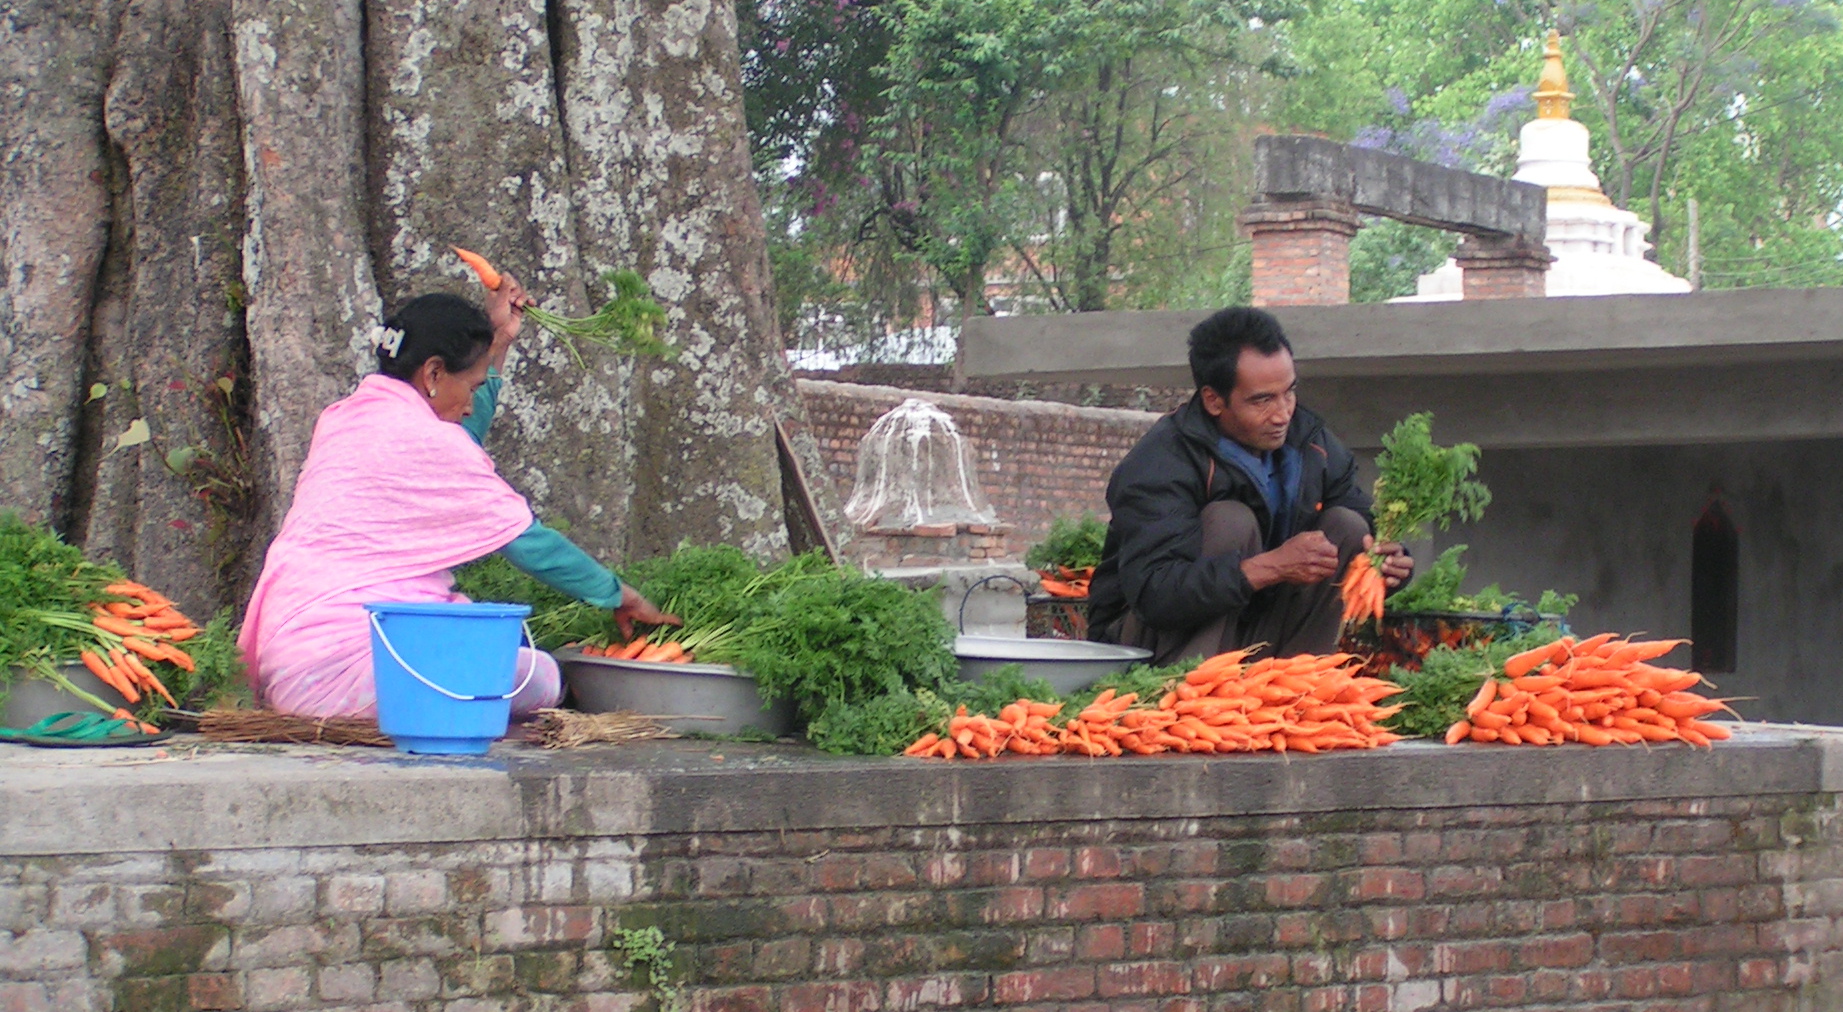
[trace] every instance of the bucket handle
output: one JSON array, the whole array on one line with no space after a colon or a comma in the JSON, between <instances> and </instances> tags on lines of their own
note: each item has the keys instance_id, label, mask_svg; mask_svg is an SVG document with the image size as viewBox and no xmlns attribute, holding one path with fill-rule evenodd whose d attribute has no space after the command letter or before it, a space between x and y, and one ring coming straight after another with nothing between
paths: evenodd
<instances>
[{"instance_id":1,"label":"bucket handle","mask_svg":"<svg viewBox=\"0 0 1843 1012\"><path fill-rule=\"evenodd\" d=\"M509 700L525 689L534 675L537 666L535 644L527 622L520 621L525 641L531 648L531 658L523 678L509 693L494 695L471 695L455 693L425 677L412 666L396 651L379 623L376 612L369 614L369 620L375 633L390 655L404 670L425 686L455 701L496 701Z\"/></svg>"}]
</instances>

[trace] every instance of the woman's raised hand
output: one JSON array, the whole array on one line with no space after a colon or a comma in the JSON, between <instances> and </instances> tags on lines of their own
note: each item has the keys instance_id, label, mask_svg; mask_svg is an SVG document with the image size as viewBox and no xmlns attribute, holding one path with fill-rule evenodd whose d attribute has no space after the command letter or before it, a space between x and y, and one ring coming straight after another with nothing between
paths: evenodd
<instances>
[{"instance_id":1,"label":"woman's raised hand","mask_svg":"<svg viewBox=\"0 0 1843 1012\"><path fill-rule=\"evenodd\" d=\"M613 612L613 617L624 638L632 640L634 623L639 622L651 625L682 625L682 619L674 615L663 613L629 584L623 584L621 604Z\"/></svg>"},{"instance_id":2,"label":"woman's raised hand","mask_svg":"<svg viewBox=\"0 0 1843 1012\"><path fill-rule=\"evenodd\" d=\"M521 329L525 307L537 305L515 278L509 274L502 274L500 287L488 291L485 307L494 335L490 355L495 368L502 367L508 350Z\"/></svg>"}]
</instances>

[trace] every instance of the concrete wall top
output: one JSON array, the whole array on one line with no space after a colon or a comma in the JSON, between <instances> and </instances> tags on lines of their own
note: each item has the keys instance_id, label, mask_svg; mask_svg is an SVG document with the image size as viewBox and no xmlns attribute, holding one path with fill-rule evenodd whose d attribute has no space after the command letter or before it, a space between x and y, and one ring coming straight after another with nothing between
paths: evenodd
<instances>
[{"instance_id":1,"label":"concrete wall top","mask_svg":"<svg viewBox=\"0 0 1843 1012\"><path fill-rule=\"evenodd\" d=\"M1819 793L1843 790L1843 730L1749 724L1715 748L1522 748L1403 743L1381 750L1301 756L1149 757L1098 762L1075 759L947 763L897 759L840 759L807 750L737 743L661 742L549 752L503 743L482 758L407 757L379 750L288 747L167 746L171 761L122 760L122 754L6 749L0 757L0 856L263 847L335 846L665 833L933 826L1216 816Z\"/></svg>"},{"instance_id":2,"label":"concrete wall top","mask_svg":"<svg viewBox=\"0 0 1843 1012\"><path fill-rule=\"evenodd\" d=\"M1354 205L1357 210L1426 226L1484 236L1515 236L1540 244L1546 231L1547 196L1545 187L1445 167L1399 155L1308 136L1265 136L1255 139L1255 192L1264 200L1336 199Z\"/></svg>"},{"instance_id":3,"label":"concrete wall top","mask_svg":"<svg viewBox=\"0 0 1843 1012\"><path fill-rule=\"evenodd\" d=\"M1834 321L1843 318L1843 289L1755 290L1685 294L1494 300L1443 303L1278 307L1272 310L1284 325L1306 377L1457 376L1843 359L1843 340ZM965 333L969 376L1045 382L1102 382L1185 387L1191 382L1186 355L1187 331L1210 313L1199 310L973 318Z\"/></svg>"},{"instance_id":4,"label":"concrete wall top","mask_svg":"<svg viewBox=\"0 0 1843 1012\"><path fill-rule=\"evenodd\" d=\"M951 414L957 410L974 411L1000 410L1017 415L1054 420L1078 418L1111 424L1145 427L1160 413L1119 408L1089 407L1049 401L1002 399L984 396L966 395L871 384L847 383L826 380L800 379L795 383L804 394L846 396L866 398L884 398L897 403L910 399L920 399L936 405Z\"/></svg>"}]
</instances>

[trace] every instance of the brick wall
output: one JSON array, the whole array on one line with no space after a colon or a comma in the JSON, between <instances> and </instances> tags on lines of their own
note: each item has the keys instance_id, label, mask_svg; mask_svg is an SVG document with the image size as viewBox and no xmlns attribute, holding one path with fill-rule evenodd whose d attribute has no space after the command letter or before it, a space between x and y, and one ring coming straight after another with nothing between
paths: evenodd
<instances>
[{"instance_id":1,"label":"brick wall","mask_svg":"<svg viewBox=\"0 0 1843 1012\"><path fill-rule=\"evenodd\" d=\"M1251 240L1251 303L1256 306L1339 305L1349 302L1349 246L1361 223L1352 206L1332 199L1284 202L1257 202L1246 207L1238 221Z\"/></svg>"},{"instance_id":2,"label":"brick wall","mask_svg":"<svg viewBox=\"0 0 1843 1012\"><path fill-rule=\"evenodd\" d=\"M972 447L977 473L1001 523L1012 525L1006 548L1017 556L1043 536L1055 516L1091 511L1106 517L1105 487L1114 467L1158 416L1151 413L1030 401L1012 401L944 394L920 394L949 414ZM878 417L917 392L898 388L804 380L799 382L811 428L842 498L848 498L855 483L859 443Z\"/></svg>"},{"instance_id":3,"label":"brick wall","mask_svg":"<svg viewBox=\"0 0 1843 1012\"><path fill-rule=\"evenodd\" d=\"M1546 273L1554 257L1541 242L1527 242L1509 238L1487 239L1469 237L1458 246L1454 256L1463 271L1463 298L1470 299L1543 298L1546 293Z\"/></svg>"},{"instance_id":4,"label":"brick wall","mask_svg":"<svg viewBox=\"0 0 1843 1012\"><path fill-rule=\"evenodd\" d=\"M1843 859L1834 794L1607 803L1367 810L1312 814L701 832L414 845L239 849L0 859L0 1008L12 1012L367 1009L371 1012L630 1012L649 1001L649 979L627 968L622 932L655 927L671 942L689 1012L903 1012L967 1007L1039 1012L1395 1012L1484 1009L1656 1012L1772 1012L1843 1007L1837 917L1843 914Z\"/></svg>"}]
</instances>

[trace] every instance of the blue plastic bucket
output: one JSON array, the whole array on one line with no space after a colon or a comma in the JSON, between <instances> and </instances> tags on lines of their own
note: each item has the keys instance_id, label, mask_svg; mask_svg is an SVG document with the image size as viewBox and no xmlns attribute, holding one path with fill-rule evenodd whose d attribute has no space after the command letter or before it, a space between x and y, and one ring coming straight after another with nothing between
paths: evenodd
<instances>
[{"instance_id":1,"label":"blue plastic bucket","mask_svg":"<svg viewBox=\"0 0 1843 1012\"><path fill-rule=\"evenodd\" d=\"M369 615L379 726L401 752L480 755L507 732L511 699L531 677L536 661L523 673L516 671L523 621L530 611L529 606L487 603L373 603L364 606Z\"/></svg>"}]
</instances>

